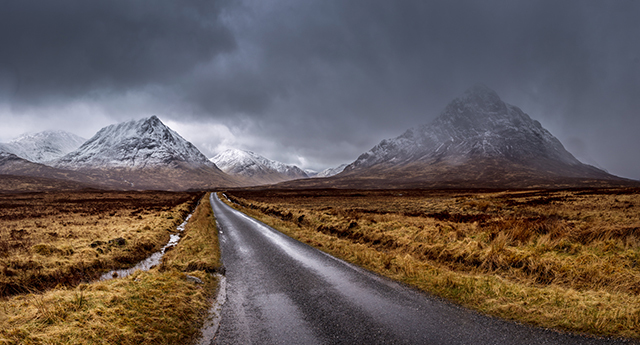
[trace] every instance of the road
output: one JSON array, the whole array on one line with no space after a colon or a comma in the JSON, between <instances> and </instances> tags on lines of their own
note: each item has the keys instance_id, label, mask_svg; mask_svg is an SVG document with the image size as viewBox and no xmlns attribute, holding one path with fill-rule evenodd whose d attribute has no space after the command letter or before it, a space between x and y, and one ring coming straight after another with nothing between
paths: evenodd
<instances>
[{"instance_id":1,"label":"road","mask_svg":"<svg viewBox=\"0 0 640 345\"><path fill-rule=\"evenodd\" d=\"M218 332L211 344L476 344L618 344L624 342L618 340L589 338L559 333L484 316L378 276L292 239L224 204L212 193L212 207L218 222L223 262L226 268L226 301L223 306Z\"/></svg>"}]
</instances>

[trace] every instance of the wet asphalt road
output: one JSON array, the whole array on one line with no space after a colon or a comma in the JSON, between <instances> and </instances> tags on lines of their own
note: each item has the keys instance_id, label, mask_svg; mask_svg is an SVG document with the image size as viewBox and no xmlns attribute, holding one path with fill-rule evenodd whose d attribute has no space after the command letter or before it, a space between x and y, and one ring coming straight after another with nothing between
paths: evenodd
<instances>
[{"instance_id":1,"label":"wet asphalt road","mask_svg":"<svg viewBox=\"0 0 640 345\"><path fill-rule=\"evenodd\" d=\"M472 312L375 275L294 240L227 206L212 194L212 206L219 225L220 240L227 281L227 299L222 308L220 326L212 344L480 344L618 344L624 342L618 340L589 338L558 333L499 320Z\"/></svg>"}]
</instances>

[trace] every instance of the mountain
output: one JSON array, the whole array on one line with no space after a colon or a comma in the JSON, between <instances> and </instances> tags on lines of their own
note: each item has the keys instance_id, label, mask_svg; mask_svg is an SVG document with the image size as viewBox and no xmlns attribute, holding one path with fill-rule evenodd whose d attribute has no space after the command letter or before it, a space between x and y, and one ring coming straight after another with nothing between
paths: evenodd
<instances>
[{"instance_id":1,"label":"mountain","mask_svg":"<svg viewBox=\"0 0 640 345\"><path fill-rule=\"evenodd\" d=\"M557 138L517 107L503 102L495 91L483 85L476 85L448 104L442 113L431 123L410 129L396 138L384 140L349 165L340 176L346 178L368 179L368 183L391 183L395 185L438 186L445 187L527 187L580 184L595 180L616 181L624 180L594 167L582 163L566 150Z\"/></svg>"},{"instance_id":2,"label":"mountain","mask_svg":"<svg viewBox=\"0 0 640 345\"><path fill-rule=\"evenodd\" d=\"M318 171L311 169L303 169L303 170L307 175L309 177L316 177L318 175Z\"/></svg>"},{"instance_id":3,"label":"mountain","mask_svg":"<svg viewBox=\"0 0 640 345\"><path fill-rule=\"evenodd\" d=\"M238 180L222 172L193 145L161 122L156 116L139 120L126 122L105 127L76 150L49 163L53 167L82 173L99 182L103 180L109 187L135 189L161 189L176 190L213 188L223 186L236 186L240 184Z\"/></svg>"},{"instance_id":4,"label":"mountain","mask_svg":"<svg viewBox=\"0 0 640 345\"><path fill-rule=\"evenodd\" d=\"M251 151L235 149L229 149L222 152L210 159L214 163L223 171L231 175L240 177L252 185L257 185L274 183L296 179L308 178L307 174L295 165L288 165L284 163L268 159Z\"/></svg>"},{"instance_id":5,"label":"mountain","mask_svg":"<svg viewBox=\"0 0 640 345\"><path fill-rule=\"evenodd\" d=\"M337 167L329 168L328 168L315 175L315 177L328 177L336 175L342 172L348 165L349 164L342 164Z\"/></svg>"},{"instance_id":6,"label":"mountain","mask_svg":"<svg viewBox=\"0 0 640 345\"><path fill-rule=\"evenodd\" d=\"M0 144L0 151L11 153L21 158L28 160L32 162L41 163L59 158L81 146L87 140L74 134L58 130L50 130L32 134L24 134L8 143L4 144Z\"/></svg>"},{"instance_id":7,"label":"mountain","mask_svg":"<svg viewBox=\"0 0 640 345\"><path fill-rule=\"evenodd\" d=\"M196 147L161 122L156 116L148 118L111 125L102 129L95 135L76 150L53 162L52 165L56 167L74 170L92 168L122 168L133 169L163 167L175 163L182 163L192 167L216 167Z\"/></svg>"},{"instance_id":8,"label":"mountain","mask_svg":"<svg viewBox=\"0 0 640 345\"><path fill-rule=\"evenodd\" d=\"M566 150L557 138L517 107L503 102L495 91L483 85L476 85L449 103L437 118L431 123L412 128L396 138L383 140L370 150L361 155L340 174L328 178L280 183L275 188L497 188L550 188L638 186L638 182L617 177L595 167L582 163Z\"/></svg>"}]
</instances>

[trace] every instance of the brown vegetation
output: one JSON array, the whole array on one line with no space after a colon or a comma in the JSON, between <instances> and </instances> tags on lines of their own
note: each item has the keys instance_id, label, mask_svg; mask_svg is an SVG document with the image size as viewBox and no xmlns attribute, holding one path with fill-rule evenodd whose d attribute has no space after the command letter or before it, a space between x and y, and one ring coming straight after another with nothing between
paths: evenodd
<instances>
[{"instance_id":1,"label":"brown vegetation","mask_svg":"<svg viewBox=\"0 0 640 345\"><path fill-rule=\"evenodd\" d=\"M0 173L0 193L33 192L53 191L70 190L76 190L87 189L91 186L67 180L26 176L6 175Z\"/></svg>"},{"instance_id":2,"label":"brown vegetation","mask_svg":"<svg viewBox=\"0 0 640 345\"><path fill-rule=\"evenodd\" d=\"M182 344L193 343L198 337L217 285L217 279L206 271L217 271L220 266L215 224L208 198L203 198L186 227L183 238L175 248L167 253L160 268L154 268L147 272L138 271L128 277L87 284L83 283L75 287L59 287L41 294L26 294L3 298L0 302L0 344ZM184 204L164 210L168 201L177 202L176 198L162 193L151 193L145 196L134 193L110 193L104 196L108 203L121 199L123 208L113 206L108 212L125 213L124 204L133 205L127 201L130 196L137 200L136 207L130 208L127 219L135 220L139 215L144 219L152 217L146 213L158 207L152 214L162 214L165 219L172 216L171 210L181 210ZM71 195L72 200L88 199L89 204L96 199ZM180 194L191 204L193 194ZM161 232L165 232L164 223L159 223ZM183 218L174 218L176 224ZM139 207L142 211L136 212Z\"/></svg>"},{"instance_id":3,"label":"brown vegetation","mask_svg":"<svg viewBox=\"0 0 640 345\"><path fill-rule=\"evenodd\" d=\"M640 338L640 198L640 189L587 189L583 190L507 192L501 191L429 191L421 190L361 191L337 190L286 191L232 191L228 196L244 211L292 236L342 258L393 278L491 314L544 326L583 332Z\"/></svg>"},{"instance_id":4,"label":"brown vegetation","mask_svg":"<svg viewBox=\"0 0 640 345\"><path fill-rule=\"evenodd\" d=\"M167 242L170 234L193 207L201 194L197 193L135 192L53 192L45 193L0 194L0 297L21 293L45 290L59 285L74 286L81 282L94 280L102 273L112 269L128 267L146 257Z\"/></svg>"}]
</instances>

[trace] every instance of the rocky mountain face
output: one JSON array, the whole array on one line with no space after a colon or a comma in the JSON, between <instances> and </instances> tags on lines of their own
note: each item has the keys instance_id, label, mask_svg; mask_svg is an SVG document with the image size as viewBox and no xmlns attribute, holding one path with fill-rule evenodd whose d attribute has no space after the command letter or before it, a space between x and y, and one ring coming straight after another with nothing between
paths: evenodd
<instances>
[{"instance_id":1,"label":"rocky mountain face","mask_svg":"<svg viewBox=\"0 0 640 345\"><path fill-rule=\"evenodd\" d=\"M618 178L596 168L583 164L567 151L557 138L517 107L503 102L494 91L483 85L476 85L465 92L461 97L454 99L432 123L413 128L396 138L384 140L349 165L340 176L352 178L359 177L382 183L392 181L396 184L431 186L529 187L549 183L563 183L573 179L599 179L609 180Z\"/></svg>"},{"instance_id":2,"label":"rocky mountain face","mask_svg":"<svg viewBox=\"0 0 640 345\"><path fill-rule=\"evenodd\" d=\"M235 149L228 149L211 158L211 162L215 163L221 170L231 175L240 177L248 183L252 185L256 185L274 183L296 179L308 178L308 175L301 169L294 165L290 165L280 162L268 159L251 151Z\"/></svg>"},{"instance_id":3,"label":"rocky mountain face","mask_svg":"<svg viewBox=\"0 0 640 345\"><path fill-rule=\"evenodd\" d=\"M73 151L80 147L87 140L74 134L58 130L50 130L32 134L24 134L8 143L0 144L0 151L14 154L19 157L35 163L42 163L56 159L61 157L68 153Z\"/></svg>"},{"instance_id":4,"label":"rocky mountain face","mask_svg":"<svg viewBox=\"0 0 640 345\"><path fill-rule=\"evenodd\" d=\"M338 174L342 172L348 165L349 164L342 164L337 167L328 168L316 174L315 177L330 177Z\"/></svg>"}]
</instances>

